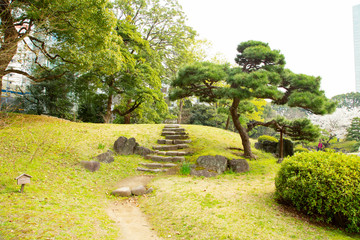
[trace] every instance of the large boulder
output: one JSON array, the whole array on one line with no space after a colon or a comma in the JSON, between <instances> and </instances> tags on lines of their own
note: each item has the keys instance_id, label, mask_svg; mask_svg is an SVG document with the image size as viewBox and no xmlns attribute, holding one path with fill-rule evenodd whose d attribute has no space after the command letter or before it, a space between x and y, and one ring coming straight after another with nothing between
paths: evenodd
<instances>
[{"instance_id":1,"label":"large boulder","mask_svg":"<svg viewBox=\"0 0 360 240\"><path fill-rule=\"evenodd\" d=\"M227 168L228 163L228 159L225 157L220 155L212 156L208 155L206 156L201 156L197 159L196 164L191 167L190 175L209 177L212 177L223 173Z\"/></svg>"},{"instance_id":2,"label":"large boulder","mask_svg":"<svg viewBox=\"0 0 360 240\"><path fill-rule=\"evenodd\" d=\"M153 153L153 151L148 148L141 146L137 146L134 151L134 154L141 155L141 156L145 156L149 155Z\"/></svg>"},{"instance_id":3,"label":"large boulder","mask_svg":"<svg viewBox=\"0 0 360 240\"><path fill-rule=\"evenodd\" d=\"M233 171L234 172L239 173L246 172L250 170L249 165L249 163L244 159L233 159L228 161L228 165L229 169Z\"/></svg>"},{"instance_id":4,"label":"large boulder","mask_svg":"<svg viewBox=\"0 0 360 240\"><path fill-rule=\"evenodd\" d=\"M97 156L95 157L97 158L99 162L110 163L114 161L113 152L110 150L108 150L108 151Z\"/></svg>"},{"instance_id":5,"label":"large boulder","mask_svg":"<svg viewBox=\"0 0 360 240\"><path fill-rule=\"evenodd\" d=\"M283 139L283 156L285 157L289 156L293 156L294 154L294 145L292 141L287 139ZM276 154L279 154L280 150L280 143L278 143L277 147Z\"/></svg>"},{"instance_id":6,"label":"large boulder","mask_svg":"<svg viewBox=\"0 0 360 240\"><path fill-rule=\"evenodd\" d=\"M98 170L99 170L100 166L100 163L96 161L82 161L80 162L81 166L82 166L86 169L92 172L94 172Z\"/></svg>"},{"instance_id":7,"label":"large boulder","mask_svg":"<svg viewBox=\"0 0 360 240\"><path fill-rule=\"evenodd\" d=\"M114 144L114 150L117 154L124 155L129 155L134 154L135 148L139 145L134 138L127 139L127 138L122 136L117 139Z\"/></svg>"},{"instance_id":8,"label":"large boulder","mask_svg":"<svg viewBox=\"0 0 360 240\"><path fill-rule=\"evenodd\" d=\"M275 153L273 154L277 153L277 147L278 143L276 142L265 140L263 141L258 142L255 144L255 148L261 150L266 151L264 152Z\"/></svg>"},{"instance_id":9,"label":"large boulder","mask_svg":"<svg viewBox=\"0 0 360 240\"><path fill-rule=\"evenodd\" d=\"M220 155L212 156L208 155L206 156L200 156L197 160L196 165L207 169L212 170L219 174L223 173L227 168L228 159L225 157Z\"/></svg>"},{"instance_id":10,"label":"large boulder","mask_svg":"<svg viewBox=\"0 0 360 240\"><path fill-rule=\"evenodd\" d=\"M212 170L207 169L199 167L195 167L197 166L196 165L192 166L192 167L190 171L190 175L195 176L212 177L214 177L218 175L218 173Z\"/></svg>"}]
</instances>

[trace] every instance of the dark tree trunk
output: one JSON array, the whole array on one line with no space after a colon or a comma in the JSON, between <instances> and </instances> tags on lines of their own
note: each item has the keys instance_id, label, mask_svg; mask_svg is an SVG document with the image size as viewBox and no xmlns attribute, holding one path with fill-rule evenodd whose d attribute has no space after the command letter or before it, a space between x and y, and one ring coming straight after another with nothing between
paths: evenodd
<instances>
[{"instance_id":1,"label":"dark tree trunk","mask_svg":"<svg viewBox=\"0 0 360 240\"><path fill-rule=\"evenodd\" d=\"M124 118L124 124L130 124L131 122L131 113L129 113L125 115ZM131 99L129 99L127 103L127 109L130 109L131 105Z\"/></svg>"},{"instance_id":2,"label":"dark tree trunk","mask_svg":"<svg viewBox=\"0 0 360 240\"><path fill-rule=\"evenodd\" d=\"M180 99L179 106L179 111L177 123L180 124L181 124L182 118L183 103L183 99Z\"/></svg>"},{"instance_id":3,"label":"dark tree trunk","mask_svg":"<svg viewBox=\"0 0 360 240\"><path fill-rule=\"evenodd\" d=\"M106 111L106 113L104 117L104 122L106 123L110 123L111 119L112 112L111 109L112 103L112 99L113 97L111 93L109 93L107 104Z\"/></svg>"},{"instance_id":4,"label":"dark tree trunk","mask_svg":"<svg viewBox=\"0 0 360 240\"><path fill-rule=\"evenodd\" d=\"M225 130L228 130L229 129L230 119L230 115L229 115L226 122Z\"/></svg>"},{"instance_id":5,"label":"dark tree trunk","mask_svg":"<svg viewBox=\"0 0 360 240\"><path fill-rule=\"evenodd\" d=\"M243 147L244 149L244 156L246 157L255 159L257 157L252 153L251 149L251 146L250 139L246 130L241 124L239 120L239 115L237 112L240 101L240 99L234 97L233 102L230 108L230 111L234 125L238 132L241 138Z\"/></svg>"},{"instance_id":6,"label":"dark tree trunk","mask_svg":"<svg viewBox=\"0 0 360 240\"><path fill-rule=\"evenodd\" d=\"M284 156L283 149L283 129L281 129L280 132L280 141L279 139L280 145L279 156L280 160L282 160Z\"/></svg>"}]
</instances>

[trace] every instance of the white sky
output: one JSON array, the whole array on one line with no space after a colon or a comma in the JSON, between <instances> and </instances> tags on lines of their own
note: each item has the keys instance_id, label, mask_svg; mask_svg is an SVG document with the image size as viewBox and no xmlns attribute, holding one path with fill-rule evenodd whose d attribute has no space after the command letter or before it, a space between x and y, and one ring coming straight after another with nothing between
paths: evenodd
<instances>
[{"instance_id":1,"label":"white sky","mask_svg":"<svg viewBox=\"0 0 360 240\"><path fill-rule=\"evenodd\" d=\"M214 51L223 54L230 63L234 65L234 59L237 53L236 48L239 43L248 40L257 40L269 43L271 48L280 50L284 55L287 63L286 67L293 71L293 72L322 77L321 87L329 98L336 95L355 91L354 49L353 44L353 30L352 9L354 5L360 4L360 0L258 0L254 1L248 0L178 0L189 19L187 24L195 29L199 34L201 39L206 39L212 42Z\"/></svg>"}]
</instances>

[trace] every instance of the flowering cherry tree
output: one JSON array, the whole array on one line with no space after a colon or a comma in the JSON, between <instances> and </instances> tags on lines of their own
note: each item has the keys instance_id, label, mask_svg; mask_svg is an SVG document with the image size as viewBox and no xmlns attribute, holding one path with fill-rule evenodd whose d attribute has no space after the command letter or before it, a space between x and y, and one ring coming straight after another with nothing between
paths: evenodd
<instances>
[{"instance_id":1,"label":"flowering cherry tree","mask_svg":"<svg viewBox=\"0 0 360 240\"><path fill-rule=\"evenodd\" d=\"M351 124L351 122L354 117L360 117L360 107L356 107L349 109L345 107L341 107L343 108L337 108L335 112L331 114L320 116L322 115L317 115L313 114L309 115L309 119L311 120L313 124L317 125L321 128L327 131L329 134L334 135L338 138L342 139L346 137L347 131L347 127L348 129Z\"/></svg>"}]
</instances>

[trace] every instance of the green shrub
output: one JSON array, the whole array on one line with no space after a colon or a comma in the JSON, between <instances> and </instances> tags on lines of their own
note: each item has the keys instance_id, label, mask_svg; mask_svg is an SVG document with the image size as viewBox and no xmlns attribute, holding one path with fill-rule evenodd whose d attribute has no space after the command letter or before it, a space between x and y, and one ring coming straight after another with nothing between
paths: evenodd
<instances>
[{"instance_id":1,"label":"green shrub","mask_svg":"<svg viewBox=\"0 0 360 240\"><path fill-rule=\"evenodd\" d=\"M258 140L259 142L266 141L278 142L278 140L274 137L267 135L263 135L259 137Z\"/></svg>"},{"instance_id":2,"label":"green shrub","mask_svg":"<svg viewBox=\"0 0 360 240\"><path fill-rule=\"evenodd\" d=\"M306 148L300 146L296 146L294 149L295 154L297 151L298 153L305 152L309 152L310 150Z\"/></svg>"},{"instance_id":3,"label":"green shrub","mask_svg":"<svg viewBox=\"0 0 360 240\"><path fill-rule=\"evenodd\" d=\"M358 215L360 211L360 160L358 156L339 153L319 152L304 152L291 157L284 161L275 179L276 191L275 195L278 201L286 204L295 206L299 210L311 215L316 215L320 221L332 222L340 226L345 227L350 232L360 232L360 219Z\"/></svg>"},{"instance_id":4,"label":"green shrub","mask_svg":"<svg viewBox=\"0 0 360 240\"><path fill-rule=\"evenodd\" d=\"M188 162L183 162L180 169L180 174L185 175L190 175L191 168L191 164Z\"/></svg>"}]
</instances>

